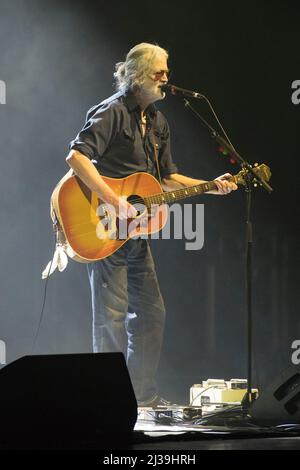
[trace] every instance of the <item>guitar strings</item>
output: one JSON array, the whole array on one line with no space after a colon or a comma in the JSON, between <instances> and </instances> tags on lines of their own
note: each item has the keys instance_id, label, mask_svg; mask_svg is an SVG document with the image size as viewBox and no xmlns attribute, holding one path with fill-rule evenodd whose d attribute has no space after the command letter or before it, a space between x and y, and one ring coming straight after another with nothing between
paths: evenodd
<instances>
[{"instance_id":1,"label":"guitar strings","mask_svg":"<svg viewBox=\"0 0 300 470\"><path fill-rule=\"evenodd\" d=\"M199 194L203 193L198 191L193 192L193 189L198 188L200 186L204 187L206 184L208 190L212 189L209 184L213 182L208 182L203 184L191 186L173 191L161 193L155 195L143 197L139 196L137 198L130 200L127 199L130 204L134 204L139 203L147 207L151 207L151 204L163 204L166 202L172 202L172 198L174 198L174 194L176 194L176 199L181 199L187 196L199 195ZM162 200L163 197L167 200ZM187 192L190 193L191 194L187 194ZM149 205L150 202L150 206Z\"/></svg>"}]
</instances>

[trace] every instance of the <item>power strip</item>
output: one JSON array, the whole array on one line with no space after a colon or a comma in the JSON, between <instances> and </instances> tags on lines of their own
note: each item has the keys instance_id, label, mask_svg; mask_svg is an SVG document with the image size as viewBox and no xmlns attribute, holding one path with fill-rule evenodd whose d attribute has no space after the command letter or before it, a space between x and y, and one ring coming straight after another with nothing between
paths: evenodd
<instances>
[{"instance_id":1,"label":"power strip","mask_svg":"<svg viewBox=\"0 0 300 470\"><path fill-rule=\"evenodd\" d=\"M167 407L147 408L138 408L138 420L147 421L160 421L158 422L167 421L178 421L189 422L202 417L202 412L201 408L197 407L177 407Z\"/></svg>"}]
</instances>

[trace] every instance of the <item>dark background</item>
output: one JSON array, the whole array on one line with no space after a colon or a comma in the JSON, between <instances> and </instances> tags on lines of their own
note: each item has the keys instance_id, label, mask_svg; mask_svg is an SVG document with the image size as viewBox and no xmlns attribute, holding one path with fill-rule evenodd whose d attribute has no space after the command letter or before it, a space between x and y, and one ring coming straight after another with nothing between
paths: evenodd
<instances>
[{"instance_id":1,"label":"dark background","mask_svg":"<svg viewBox=\"0 0 300 470\"><path fill-rule=\"evenodd\" d=\"M55 184L68 169L65 160L68 144L82 126L87 109L113 93L112 75L115 63L122 60L131 47L140 42L156 42L169 51L173 83L205 93L211 100L238 151L251 162L263 162L271 166L273 195L257 188L253 197L254 244L253 259L254 301L254 383L262 388L282 369L290 364L292 340L300 339L298 276L299 257L297 221L299 214L297 203L299 184L299 106L293 105L291 83L299 78L299 5L294 1L237 2L197 1L174 2L134 1L129 2L32 0L0 0L0 79L7 83L7 104L0 105L1 187L1 271L0 338L6 342L8 362L31 353L34 335L39 322L45 281L41 281L41 271L52 256L54 243L49 214L49 198ZM209 377L224 378L246 377L246 320L244 278L245 244L245 193L241 190L227 197L204 196L196 202L205 204L205 245L201 251L185 251L185 240L153 241L152 246L168 314L164 345L159 375L162 394L173 400L188 401L189 386ZM34 353L91 352L91 309L86 266L70 262L66 272L54 274L49 280L46 305ZM158 105L168 118L172 131L173 156L182 174L210 179L228 171L236 173L240 170L217 151L217 147L200 124L176 98L171 97ZM196 102L194 106L214 124L205 102Z\"/></svg>"}]
</instances>

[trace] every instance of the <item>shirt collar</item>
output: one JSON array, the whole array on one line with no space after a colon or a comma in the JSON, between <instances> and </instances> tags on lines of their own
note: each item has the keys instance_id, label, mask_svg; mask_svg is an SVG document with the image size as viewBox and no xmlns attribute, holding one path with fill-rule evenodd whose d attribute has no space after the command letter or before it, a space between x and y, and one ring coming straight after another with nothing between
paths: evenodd
<instances>
[{"instance_id":1,"label":"shirt collar","mask_svg":"<svg viewBox=\"0 0 300 470\"><path fill-rule=\"evenodd\" d=\"M140 108L136 100L136 98L134 94L128 91L123 94L123 100L127 107L130 112L135 111ZM154 117L157 113L157 109L153 103L152 103L145 110L147 114L149 114Z\"/></svg>"}]
</instances>

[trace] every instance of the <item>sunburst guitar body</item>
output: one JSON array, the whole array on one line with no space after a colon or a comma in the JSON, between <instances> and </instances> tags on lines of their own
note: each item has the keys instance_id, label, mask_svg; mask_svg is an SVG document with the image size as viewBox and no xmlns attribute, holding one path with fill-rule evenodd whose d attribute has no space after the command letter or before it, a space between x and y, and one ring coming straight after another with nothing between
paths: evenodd
<instances>
[{"instance_id":1,"label":"sunburst guitar body","mask_svg":"<svg viewBox=\"0 0 300 470\"><path fill-rule=\"evenodd\" d=\"M210 181L173 191L164 192L158 181L150 174L141 172L122 178L112 178L101 176L105 181L118 196L125 198L139 210L135 219L119 220L114 208L101 199L97 193L93 192L70 170L62 179L54 189L51 199L51 215L57 231L60 235L59 242L65 244L68 255L78 262L93 262L110 256L130 239L136 237L146 237L161 230L167 222L168 214L168 205L178 200L201 194L216 188L215 181ZM254 172L266 181L270 179L271 173L268 166L262 164L253 168ZM246 170L243 169L236 175L229 179L239 185L245 185ZM255 176L252 181L256 183Z\"/></svg>"}]
</instances>

